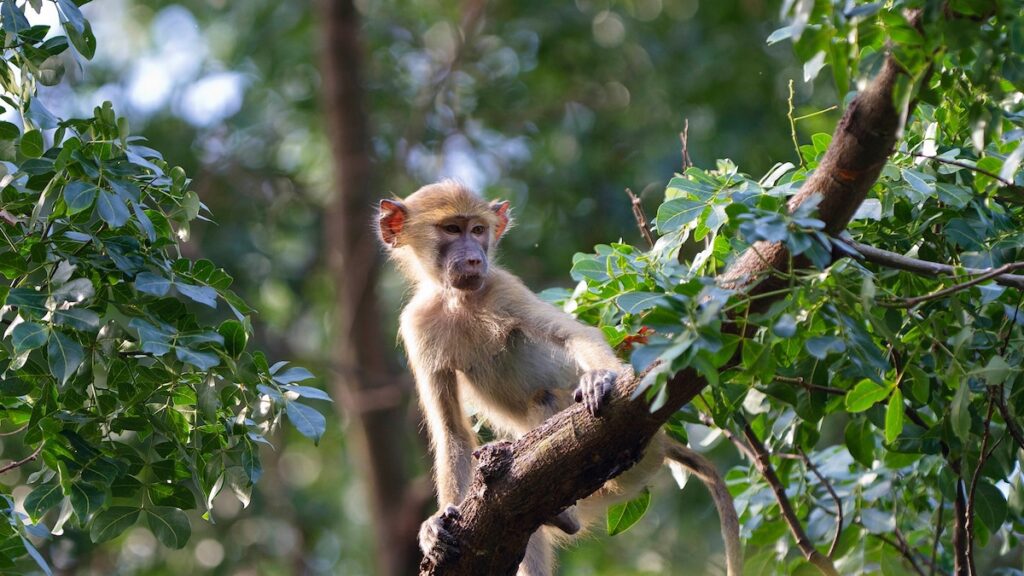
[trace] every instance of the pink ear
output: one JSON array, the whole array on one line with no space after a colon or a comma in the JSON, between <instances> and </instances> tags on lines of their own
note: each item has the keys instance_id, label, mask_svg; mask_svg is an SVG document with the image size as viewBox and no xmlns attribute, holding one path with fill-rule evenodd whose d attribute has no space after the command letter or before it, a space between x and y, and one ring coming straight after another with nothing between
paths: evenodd
<instances>
[{"instance_id":1,"label":"pink ear","mask_svg":"<svg viewBox=\"0 0 1024 576\"><path fill-rule=\"evenodd\" d=\"M379 224L378 228L381 241L390 248L397 246L398 242L398 238L404 226L407 216L407 211L403 204L396 200L389 200L385 199L380 201L379 208Z\"/></svg>"},{"instance_id":2,"label":"pink ear","mask_svg":"<svg viewBox=\"0 0 1024 576\"><path fill-rule=\"evenodd\" d=\"M498 223L495 229L495 241L499 240L507 229L510 219L508 212L510 205L508 201L496 201L491 203L490 207L498 217Z\"/></svg>"}]
</instances>

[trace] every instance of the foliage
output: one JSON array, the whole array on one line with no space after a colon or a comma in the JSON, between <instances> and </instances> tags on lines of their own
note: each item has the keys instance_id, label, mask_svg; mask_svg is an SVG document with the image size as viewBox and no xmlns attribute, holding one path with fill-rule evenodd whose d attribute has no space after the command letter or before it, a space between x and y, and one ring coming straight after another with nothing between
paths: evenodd
<instances>
[{"instance_id":1,"label":"foliage","mask_svg":"<svg viewBox=\"0 0 1024 576\"><path fill-rule=\"evenodd\" d=\"M800 166L783 162L756 180L725 159L712 170L690 168L670 181L654 222L660 238L648 253L626 244L599 245L594 254L576 254L571 272L577 289L546 294L581 318L601 326L612 345L627 343L635 370L646 373L639 391L658 409L668 375L692 366L713 385L679 416L692 425L707 423L730 431L748 428L782 459L774 461L778 474L813 542L825 551L834 537L832 558L841 573L909 573L934 562L941 573L952 570L954 502L961 493L977 547L1000 541L1003 551L1017 554L1024 523L1024 485L1018 417L1024 410L1024 326L1021 291L988 282L933 294L971 277L933 278L864 263L843 239L826 236L810 202L788 215L784 203L817 167L831 137L819 133L799 148ZM845 236L902 254L961 267L994 268L1024 260L1024 206L1021 202L1024 123L1019 97L1024 85L1024 27L1016 4L979 1L951 3L941 11L936 3L789 2L794 22L770 36L768 42L791 38L810 78L830 65L840 94L874 75L887 42L912 79L900 88L896 103L907 113L902 140ZM810 567L801 556L774 545L788 530L768 485L754 466L735 468L727 477L739 508L752 573L803 572ZM757 240L781 241L812 266L787 275L777 301L768 307L717 286L713 278L741 251ZM905 8L924 7L920 29L908 22ZM741 328L723 330L723 318Z\"/></svg>"},{"instance_id":2,"label":"foliage","mask_svg":"<svg viewBox=\"0 0 1024 576\"><path fill-rule=\"evenodd\" d=\"M29 554L47 574L49 569L31 540L63 533L65 525L83 527L95 543L116 537L143 518L159 542L174 549L184 546L192 530L185 511L198 508L208 519L213 498L227 486L245 506L262 471L258 447L284 414L301 433L317 442L325 430L325 417L300 400L328 400L324 392L300 383L313 377L309 371L280 362L271 366L261 352L246 349L253 332L250 309L230 288L233 279L210 261L183 258L179 242L188 238L192 221L209 217L182 168L171 166L139 137L131 137L126 119L117 117L109 103L96 107L92 117L58 120L36 97L36 86L60 82L66 49L90 59L97 45L89 24L72 0L55 1L66 36L49 37L48 26L29 25L24 9L40 10L41 0L19 6L12 0L0 4L5 66L0 73L5 115L21 123L0 122L0 235L0 272L10 283L0 287L5 328L0 346L0 421L7 435L19 433L29 461L38 457L43 465L27 479L33 490L19 503L4 489L4 522L0 527L0 570L11 570L17 557Z\"/></svg>"}]
</instances>

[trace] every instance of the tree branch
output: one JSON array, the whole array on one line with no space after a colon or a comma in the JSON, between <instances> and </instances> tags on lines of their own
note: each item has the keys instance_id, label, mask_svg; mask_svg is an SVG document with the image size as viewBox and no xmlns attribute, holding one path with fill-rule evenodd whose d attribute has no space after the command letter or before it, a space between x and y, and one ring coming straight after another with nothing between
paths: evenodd
<instances>
[{"instance_id":1,"label":"tree branch","mask_svg":"<svg viewBox=\"0 0 1024 576\"><path fill-rule=\"evenodd\" d=\"M975 566L974 551L973 547L975 534L974 526L975 504L975 495L981 471L987 459L986 451L991 434L991 423L994 411L995 401L992 391L989 391L989 401L986 416L984 422L984 429L978 462L972 475L967 497L967 504L965 512L965 530L967 542L967 560L969 573L973 575L977 574Z\"/></svg>"},{"instance_id":2,"label":"tree branch","mask_svg":"<svg viewBox=\"0 0 1024 576\"><path fill-rule=\"evenodd\" d=\"M1019 449L1024 449L1024 436L1010 413L1004 397L1004 385L1000 385L1000 391L995 395L997 406L1003 419L1009 433L1016 443Z\"/></svg>"},{"instance_id":3,"label":"tree branch","mask_svg":"<svg viewBox=\"0 0 1024 576\"><path fill-rule=\"evenodd\" d=\"M1014 183L1003 178L997 174L968 163L936 156L913 152L908 155L934 161L944 164L951 165L963 168L989 177L1005 186L1014 186Z\"/></svg>"},{"instance_id":4,"label":"tree branch","mask_svg":"<svg viewBox=\"0 0 1024 576\"><path fill-rule=\"evenodd\" d=\"M942 532L944 528L943 521L945 499L944 501L945 495L940 491L940 497L937 516L935 535L933 540L932 547L929 570L929 576L934 576L936 569L938 548Z\"/></svg>"},{"instance_id":5,"label":"tree branch","mask_svg":"<svg viewBox=\"0 0 1024 576\"><path fill-rule=\"evenodd\" d=\"M643 209L640 199L633 193L631 189L627 188L625 190L631 201L631 209L637 224L638 229L650 248L654 247L655 243L648 225L646 216Z\"/></svg>"},{"instance_id":6,"label":"tree branch","mask_svg":"<svg viewBox=\"0 0 1024 576\"><path fill-rule=\"evenodd\" d=\"M487 467L478 467L464 501L459 505L461 516L448 527L460 547L461 556L440 567L426 561L421 566L421 575L514 575L531 534L550 518L596 490L639 460L648 443L677 410L692 400L709 383L690 367L673 375L666 384L667 399L661 408L653 412L644 398L631 398L638 381L622 382L616 387L601 417L592 417L581 404L562 411L512 443L486 446L479 452ZM816 208L827 232L836 235L844 229L882 170L895 144L899 117L893 105L893 90L901 68L889 57L878 75L849 105L820 164L787 206L791 212L808 200L821 198ZM774 271L789 274L791 259L783 243L758 242L741 255L721 278L720 285L751 295L765 295L782 287ZM757 306L767 306L782 294L757 299ZM796 265L805 266L805 260L796 258Z\"/></svg>"},{"instance_id":7,"label":"tree branch","mask_svg":"<svg viewBox=\"0 0 1024 576\"><path fill-rule=\"evenodd\" d=\"M829 558L816 549L804 530L788 497L785 492L785 488L776 473L770 461L770 457L766 449L748 424L743 427L743 434L755 455L754 463L770 487L780 507L781 513L797 544L806 559L817 567L821 573L827 576L838 576L836 569Z\"/></svg>"},{"instance_id":8,"label":"tree branch","mask_svg":"<svg viewBox=\"0 0 1024 576\"><path fill-rule=\"evenodd\" d=\"M799 453L802 460L808 468L818 479L823 484L836 506L837 521L836 526L836 531L829 549L828 557L832 558L839 541L842 532L844 517L842 502L829 481L825 477L801 448Z\"/></svg>"},{"instance_id":9,"label":"tree branch","mask_svg":"<svg viewBox=\"0 0 1024 576\"><path fill-rule=\"evenodd\" d=\"M848 239L840 238L840 240L858 252L866 261L883 266L913 272L927 277L948 276L953 276L960 270L969 274L984 274L992 269L964 268L958 268L950 265L912 258L888 251L880 249ZM992 278L996 283L1006 286L1024 289L1024 275L1002 274Z\"/></svg>"},{"instance_id":10,"label":"tree branch","mask_svg":"<svg viewBox=\"0 0 1024 576\"><path fill-rule=\"evenodd\" d=\"M952 542L954 549L954 575L959 576L969 576L968 559L968 544L966 527L967 509L967 500L962 476L958 466L954 470L957 474L955 487L956 493L954 504L955 523Z\"/></svg>"},{"instance_id":11,"label":"tree branch","mask_svg":"<svg viewBox=\"0 0 1024 576\"><path fill-rule=\"evenodd\" d=\"M913 297L904 298L888 301L880 301L879 305L887 307L910 308L926 301L942 298L984 282L991 279L1004 275L1011 271L1024 268L1024 262L1014 262L987 271L968 281L945 288L931 293Z\"/></svg>"},{"instance_id":12,"label":"tree branch","mask_svg":"<svg viewBox=\"0 0 1024 576\"><path fill-rule=\"evenodd\" d=\"M916 573L921 576L925 576L925 574L915 560L909 546L899 533L897 531L897 540L895 541L882 534L875 534L874 536L897 550L908 562Z\"/></svg>"},{"instance_id":13,"label":"tree branch","mask_svg":"<svg viewBox=\"0 0 1024 576\"><path fill-rule=\"evenodd\" d=\"M14 461L0 467L0 474L2 474L19 467L25 464L33 461L37 459L45 443L41 443L31 454L20 460Z\"/></svg>"}]
</instances>

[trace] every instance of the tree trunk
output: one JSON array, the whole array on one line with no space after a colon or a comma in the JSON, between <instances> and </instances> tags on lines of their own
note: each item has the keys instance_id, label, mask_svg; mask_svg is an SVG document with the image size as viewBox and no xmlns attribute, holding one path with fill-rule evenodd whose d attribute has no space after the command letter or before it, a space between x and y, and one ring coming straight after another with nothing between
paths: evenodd
<instances>
[{"instance_id":1,"label":"tree trunk","mask_svg":"<svg viewBox=\"0 0 1024 576\"><path fill-rule=\"evenodd\" d=\"M335 193L324 214L325 252L336 289L335 334L332 389L351 424L352 464L358 468L364 481L374 524L376 574L395 576L415 573L419 558L415 537L422 506L418 505L405 457L411 432L404 409L407 397L384 352L392 348L384 345L375 287L378 274L380 249L370 232L375 198L369 129L362 98L359 16L351 0L321 0L319 5L322 22L322 103L333 154L335 173Z\"/></svg>"}]
</instances>

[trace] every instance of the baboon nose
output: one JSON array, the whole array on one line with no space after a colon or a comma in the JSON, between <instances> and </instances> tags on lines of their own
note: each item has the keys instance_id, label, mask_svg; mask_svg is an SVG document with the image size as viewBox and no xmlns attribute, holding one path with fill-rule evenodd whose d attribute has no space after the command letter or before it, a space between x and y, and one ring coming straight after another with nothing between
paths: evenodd
<instances>
[{"instance_id":1,"label":"baboon nose","mask_svg":"<svg viewBox=\"0 0 1024 576\"><path fill-rule=\"evenodd\" d=\"M467 262L468 265L476 267L476 266L480 266L482 264L482 260L478 258L468 258L466 262Z\"/></svg>"}]
</instances>

